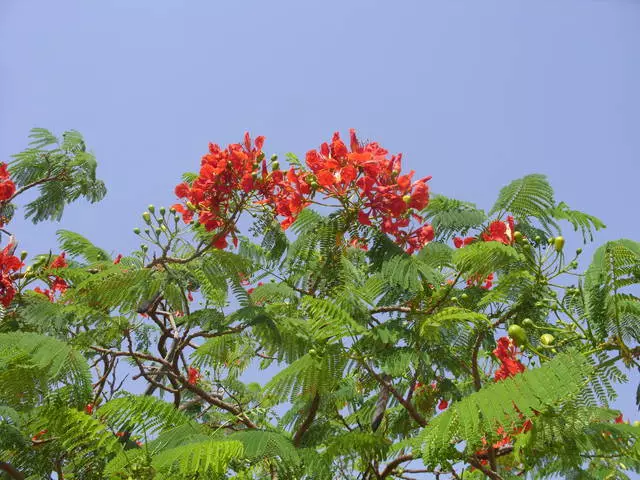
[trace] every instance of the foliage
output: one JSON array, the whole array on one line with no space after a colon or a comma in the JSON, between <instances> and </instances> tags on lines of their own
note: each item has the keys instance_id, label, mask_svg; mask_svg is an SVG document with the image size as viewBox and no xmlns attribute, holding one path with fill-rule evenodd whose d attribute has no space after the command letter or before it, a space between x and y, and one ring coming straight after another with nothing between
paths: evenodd
<instances>
[{"instance_id":1,"label":"foliage","mask_svg":"<svg viewBox=\"0 0 640 480\"><path fill-rule=\"evenodd\" d=\"M627 371L640 367L640 243L629 239L612 240L596 248L591 262L583 271L561 235L564 222L588 243L605 224L558 201L545 176L530 174L503 187L489 212L470 202L428 193L428 176L417 180L401 171L400 156L391 156L378 143L361 143L351 131L349 148L338 135L301 161L288 153L289 168L283 170L277 157L266 158L261 137L223 148L211 144L198 173L185 174L175 193L183 202L169 208L150 205L134 232L144 241L139 250L115 257L78 233L60 229L56 253L18 257L14 245L23 233L7 230L0 258L0 478L139 479L399 479L427 473L442 478L625 478L626 472L640 472L640 426L630 424L609 405L627 382ZM44 129L34 129L30 147L0 169L0 212L8 223L23 192L36 187L40 194L24 206L25 216L35 222L60 219L66 205L76 199L101 200L106 190L96 175L96 163L78 132L66 132L60 141ZM251 219L250 237L240 230Z\"/></svg>"}]
</instances>

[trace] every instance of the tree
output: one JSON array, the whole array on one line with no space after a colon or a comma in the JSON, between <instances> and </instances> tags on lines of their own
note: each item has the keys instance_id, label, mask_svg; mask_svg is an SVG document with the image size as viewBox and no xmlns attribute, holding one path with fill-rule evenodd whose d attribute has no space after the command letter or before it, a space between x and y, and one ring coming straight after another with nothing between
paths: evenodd
<instances>
[{"instance_id":1,"label":"tree","mask_svg":"<svg viewBox=\"0 0 640 480\"><path fill-rule=\"evenodd\" d=\"M37 186L40 194L24 208L34 222L61 218L65 205L81 197L97 202L106 194L92 157L78 132L67 132L60 142L47 130L35 129L31 147L0 168L0 202L5 238L0 260L0 468L2 478L156 479L411 479L430 472L438 478L518 478L527 473L542 477L560 474L582 478L626 478L624 471L640 471L638 428L609 407L618 385L628 383L624 370L639 367L640 299L632 292L640 280L640 243L625 238L600 245L586 271L578 272L580 250L569 254L560 227L565 221L590 242L604 223L557 200L545 176L528 174L503 188L489 213L471 203L428 193L428 177L417 179L401 171L401 156L392 156L377 143L360 143L352 130L349 148L336 133L331 142L307 153L304 164L288 153L288 170L281 170L277 156L265 159L262 136L223 148L211 143L197 173L187 173L175 190L180 202L170 208L149 206L135 232L143 241L138 251L115 257L77 233L60 229L58 253L31 257L15 252L20 234L7 231L19 194ZM279 368L263 385L246 381L246 370ZM144 394L128 393L132 378L146 383ZM250 238L240 232L240 220L251 220Z\"/></svg>"}]
</instances>

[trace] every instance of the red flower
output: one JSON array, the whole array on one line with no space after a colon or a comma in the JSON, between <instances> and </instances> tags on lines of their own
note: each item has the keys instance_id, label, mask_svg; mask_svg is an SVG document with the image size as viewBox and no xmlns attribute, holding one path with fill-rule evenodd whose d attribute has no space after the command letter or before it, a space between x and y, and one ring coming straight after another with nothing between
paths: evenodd
<instances>
[{"instance_id":1,"label":"red flower","mask_svg":"<svg viewBox=\"0 0 640 480\"><path fill-rule=\"evenodd\" d=\"M3 162L0 165L0 201L6 201L10 199L16 193L16 188L14 182L10 179L10 175L7 169L7 164Z\"/></svg>"},{"instance_id":2,"label":"red flower","mask_svg":"<svg viewBox=\"0 0 640 480\"><path fill-rule=\"evenodd\" d=\"M68 266L68 264L65 258L66 254L67 253L63 252L56 257L50 265L50 268L54 269L55 268L63 268Z\"/></svg>"},{"instance_id":3,"label":"red flower","mask_svg":"<svg viewBox=\"0 0 640 480\"><path fill-rule=\"evenodd\" d=\"M88 415L92 415L94 410L94 405L90 403L86 405L84 410Z\"/></svg>"},{"instance_id":4,"label":"red flower","mask_svg":"<svg viewBox=\"0 0 640 480\"><path fill-rule=\"evenodd\" d=\"M454 237L453 242L455 247L458 248L468 245L475 241L475 237L467 237L463 239L464 238L458 237Z\"/></svg>"},{"instance_id":5,"label":"red flower","mask_svg":"<svg viewBox=\"0 0 640 480\"><path fill-rule=\"evenodd\" d=\"M39 286L34 289L34 292L41 294L45 296L52 302L54 302L54 292L49 289L42 290Z\"/></svg>"},{"instance_id":6,"label":"red flower","mask_svg":"<svg viewBox=\"0 0 640 480\"><path fill-rule=\"evenodd\" d=\"M525 371L524 365L516 358L517 352L516 348L512 341L509 337L502 337L497 340L497 345L493 352L501 364L497 371L495 372L494 377L496 381L499 381Z\"/></svg>"},{"instance_id":7,"label":"red flower","mask_svg":"<svg viewBox=\"0 0 640 480\"><path fill-rule=\"evenodd\" d=\"M16 292L12 274L20 269L23 265L22 261L12 253L15 248L15 243L9 243L4 249L0 251L0 303L6 307L8 307L15 296Z\"/></svg>"},{"instance_id":8,"label":"red flower","mask_svg":"<svg viewBox=\"0 0 640 480\"><path fill-rule=\"evenodd\" d=\"M201 377L201 375L198 369L193 367L189 367L188 370L188 383L191 385L196 385Z\"/></svg>"},{"instance_id":9,"label":"red flower","mask_svg":"<svg viewBox=\"0 0 640 480\"><path fill-rule=\"evenodd\" d=\"M113 264L119 264L123 256L122 254L118 254L115 259L114 258Z\"/></svg>"},{"instance_id":10,"label":"red flower","mask_svg":"<svg viewBox=\"0 0 640 480\"><path fill-rule=\"evenodd\" d=\"M448 406L449 404L447 400L443 399L441 399L438 405L438 409L440 410L444 410L449 407Z\"/></svg>"},{"instance_id":11,"label":"red flower","mask_svg":"<svg viewBox=\"0 0 640 480\"><path fill-rule=\"evenodd\" d=\"M492 222L489 226L487 232L482 233L482 237L484 241L497 241L507 245L513 244L514 220L512 216L507 216L507 222L503 222L498 220Z\"/></svg>"},{"instance_id":12,"label":"red flower","mask_svg":"<svg viewBox=\"0 0 640 480\"><path fill-rule=\"evenodd\" d=\"M47 429L43 429L37 433L31 438L32 442L37 442L41 440L42 438L48 431Z\"/></svg>"},{"instance_id":13,"label":"red flower","mask_svg":"<svg viewBox=\"0 0 640 480\"><path fill-rule=\"evenodd\" d=\"M624 422L623 418L623 414L621 412L621 414L617 416L614 420L614 423L619 424L623 424Z\"/></svg>"}]
</instances>

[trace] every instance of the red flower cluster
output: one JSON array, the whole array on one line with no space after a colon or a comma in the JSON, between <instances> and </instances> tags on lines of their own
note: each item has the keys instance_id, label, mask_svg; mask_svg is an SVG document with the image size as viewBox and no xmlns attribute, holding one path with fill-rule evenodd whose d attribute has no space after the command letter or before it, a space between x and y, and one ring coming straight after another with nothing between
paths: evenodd
<instances>
[{"instance_id":1,"label":"red flower cluster","mask_svg":"<svg viewBox=\"0 0 640 480\"><path fill-rule=\"evenodd\" d=\"M393 236L398 244L406 246L409 253L418 250L435 237L431 225L423 225L414 230L407 230L411 223L412 218L421 223L424 219L415 212L425 208L429 200L429 190L426 182L432 177L426 177L412 182L413 171L401 176L401 154L388 157L388 151L375 142L361 144L356 137L355 131L350 129L350 150L335 132L331 144L323 143L319 151L313 150L306 153L306 163L317 180L319 191L330 197L339 199L343 205L352 204L358 211L358 221L363 225L375 225L382 231Z\"/></svg>"},{"instance_id":2,"label":"red flower cluster","mask_svg":"<svg viewBox=\"0 0 640 480\"><path fill-rule=\"evenodd\" d=\"M172 207L182 214L185 222L190 223L196 212L198 216L198 220L208 231L219 230L214 243L217 248L225 248L227 244L226 236L234 231L233 217L246 201L247 194L253 190L260 166L259 162L263 157L262 148L264 137L256 137L253 147L248 132L243 145L233 144L222 150L217 144L209 143L209 153L202 157L199 175L192 184L182 183L176 187L175 192L178 197L186 199L186 207L178 203Z\"/></svg>"},{"instance_id":3,"label":"red flower cluster","mask_svg":"<svg viewBox=\"0 0 640 480\"><path fill-rule=\"evenodd\" d=\"M6 163L0 163L0 201L6 201L10 199L16 192L16 188L14 182L10 178Z\"/></svg>"},{"instance_id":4,"label":"red flower cluster","mask_svg":"<svg viewBox=\"0 0 640 480\"><path fill-rule=\"evenodd\" d=\"M497 340L497 345L493 352L493 354L497 357L501 364L496 372L494 377L496 381L499 381L525 371L524 365L516 358L517 350L511 339L508 337L502 337Z\"/></svg>"},{"instance_id":5,"label":"red flower cluster","mask_svg":"<svg viewBox=\"0 0 640 480\"><path fill-rule=\"evenodd\" d=\"M245 134L244 144L231 144L225 150L214 144L209 144L209 153L202 158L200 173L191 185L183 182L176 187L176 196L185 199L185 204L177 204L172 207L182 214L185 222L190 223L195 214L208 231L218 230L213 245L219 249L227 246L226 236L231 235L236 245L235 228L238 214L244 209L255 207L267 207L276 215L282 218L282 229L288 228L307 205L315 193L321 193L327 198L337 199L344 208L357 213L357 218L361 225L375 225L382 231L390 235L410 253L421 248L435 236L432 227L426 224L414 229L410 228L412 219L422 223L423 219L417 212L427 206L429 198L428 177L412 182L414 171L401 176L401 155L388 157L388 152L376 143L360 144L356 138L355 131L351 130L350 150L342 141L338 133L334 134L332 142L322 144L319 151L311 150L306 155L307 171L293 167L283 173L274 162L269 172L262 150L265 137L257 137L253 146L249 135ZM351 244L366 249L366 244L359 237Z\"/></svg>"},{"instance_id":6,"label":"red flower cluster","mask_svg":"<svg viewBox=\"0 0 640 480\"><path fill-rule=\"evenodd\" d=\"M492 353L497 357L501 364L496 372L494 377L496 381L500 381L518 374L524 371L525 367L516 357L518 353L516 348L512 341L509 337L502 337L497 340L497 345ZM496 432L501 438L493 444L493 448L499 448L511 443L513 435L529 431L532 427L532 422L526 419L521 426L514 427L509 431L505 430L503 426L498 427ZM481 455L486 455L488 450L481 450L475 453ZM520 414L520 418L524 420L524 415L514 406ZM483 438L483 444L487 445L487 441ZM485 465L486 461L481 462Z\"/></svg>"},{"instance_id":7,"label":"red flower cluster","mask_svg":"<svg viewBox=\"0 0 640 480\"><path fill-rule=\"evenodd\" d=\"M84 410L88 415L92 415L94 411L94 405L90 403L86 405Z\"/></svg>"},{"instance_id":8,"label":"red flower cluster","mask_svg":"<svg viewBox=\"0 0 640 480\"><path fill-rule=\"evenodd\" d=\"M54 302L55 298L55 293L58 292L63 295L68 288L68 285L64 279L56 275L49 275L50 287L44 290L39 287L35 287L34 291L48 297L51 302ZM68 265L65 252L63 252L55 258L49 266L49 269L53 269L66 268Z\"/></svg>"},{"instance_id":9,"label":"red flower cluster","mask_svg":"<svg viewBox=\"0 0 640 480\"><path fill-rule=\"evenodd\" d=\"M285 174L279 170L274 170L268 175L266 168L266 162L263 161L263 166L262 179L258 185L258 189L264 199L257 202L259 204L270 205L275 213L285 219L280 222L283 229L287 229L295 220L300 212L309 204L309 198L311 194L311 188L305 173L292 167Z\"/></svg>"},{"instance_id":10,"label":"red flower cluster","mask_svg":"<svg viewBox=\"0 0 640 480\"><path fill-rule=\"evenodd\" d=\"M5 308L9 306L16 293L14 282L12 277L12 273L16 272L24 265L20 259L12 254L15 249L15 245L11 242L0 252L0 302Z\"/></svg>"},{"instance_id":11,"label":"red flower cluster","mask_svg":"<svg viewBox=\"0 0 640 480\"><path fill-rule=\"evenodd\" d=\"M497 241L506 245L510 245L514 243L513 232L515 231L514 220L513 216L508 216L506 222L498 220L492 221L486 231L481 234L482 241ZM477 285L484 289L489 290L493 285L494 275L492 272L486 279L475 277L467 278L467 286ZM470 244L476 241L477 237L454 237L453 241L455 248L461 248Z\"/></svg>"},{"instance_id":12,"label":"red flower cluster","mask_svg":"<svg viewBox=\"0 0 640 480\"><path fill-rule=\"evenodd\" d=\"M201 377L201 375L198 369L194 367L189 367L188 370L188 383L191 385L196 385Z\"/></svg>"},{"instance_id":13,"label":"red flower cluster","mask_svg":"<svg viewBox=\"0 0 640 480\"><path fill-rule=\"evenodd\" d=\"M479 286L483 289L488 290L493 286L494 274L492 273L485 278L479 277L480 276L475 276L468 278L466 282L468 287L475 285Z\"/></svg>"}]
</instances>

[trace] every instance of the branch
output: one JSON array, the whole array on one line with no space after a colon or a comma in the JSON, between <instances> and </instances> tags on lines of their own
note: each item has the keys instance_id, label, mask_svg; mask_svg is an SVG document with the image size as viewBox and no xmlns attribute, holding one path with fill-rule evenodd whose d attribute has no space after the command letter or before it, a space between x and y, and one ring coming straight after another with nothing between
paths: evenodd
<instances>
[{"instance_id":1,"label":"branch","mask_svg":"<svg viewBox=\"0 0 640 480\"><path fill-rule=\"evenodd\" d=\"M297 447L299 446L303 436L309 428L313 422L315 418L320 402L320 397L318 393L316 393L311 403L307 416L304 421L300 426L293 438L293 444Z\"/></svg>"},{"instance_id":2,"label":"branch","mask_svg":"<svg viewBox=\"0 0 640 480\"><path fill-rule=\"evenodd\" d=\"M46 177L26 185L17 190L10 198L2 203L7 203L11 202L14 198L23 193L27 190L34 187L48 182L57 180L67 175L64 171L59 174L51 176Z\"/></svg>"},{"instance_id":3,"label":"branch","mask_svg":"<svg viewBox=\"0 0 640 480\"><path fill-rule=\"evenodd\" d=\"M387 387L392 394L398 401L408 412L411 417L421 426L426 426L427 422L417 411L411 402L407 401L391 384L387 382L379 375L364 361L360 363L380 384Z\"/></svg>"},{"instance_id":4,"label":"branch","mask_svg":"<svg viewBox=\"0 0 640 480\"><path fill-rule=\"evenodd\" d=\"M478 364L478 356L480 347L484 338L485 332L481 331L478 335L473 347L472 356L472 361L471 365L474 384L475 390L478 391L480 390L482 386L481 381Z\"/></svg>"},{"instance_id":5,"label":"branch","mask_svg":"<svg viewBox=\"0 0 640 480\"><path fill-rule=\"evenodd\" d=\"M384 470L379 474L379 478L382 480L388 476L391 475L394 470L402 463L410 461L414 459L413 455L409 454L405 454L407 455L402 455L393 460L387 464Z\"/></svg>"},{"instance_id":6,"label":"branch","mask_svg":"<svg viewBox=\"0 0 640 480\"><path fill-rule=\"evenodd\" d=\"M475 468L479 470L484 473L486 477L492 480L503 480L503 478L497 473L491 469L483 465L480 461L474 460L470 460L469 463Z\"/></svg>"},{"instance_id":7,"label":"branch","mask_svg":"<svg viewBox=\"0 0 640 480\"><path fill-rule=\"evenodd\" d=\"M23 474L10 464L5 462L0 462L0 470L3 471L9 475L12 479L19 480L25 480L25 478L24 474Z\"/></svg>"}]
</instances>

